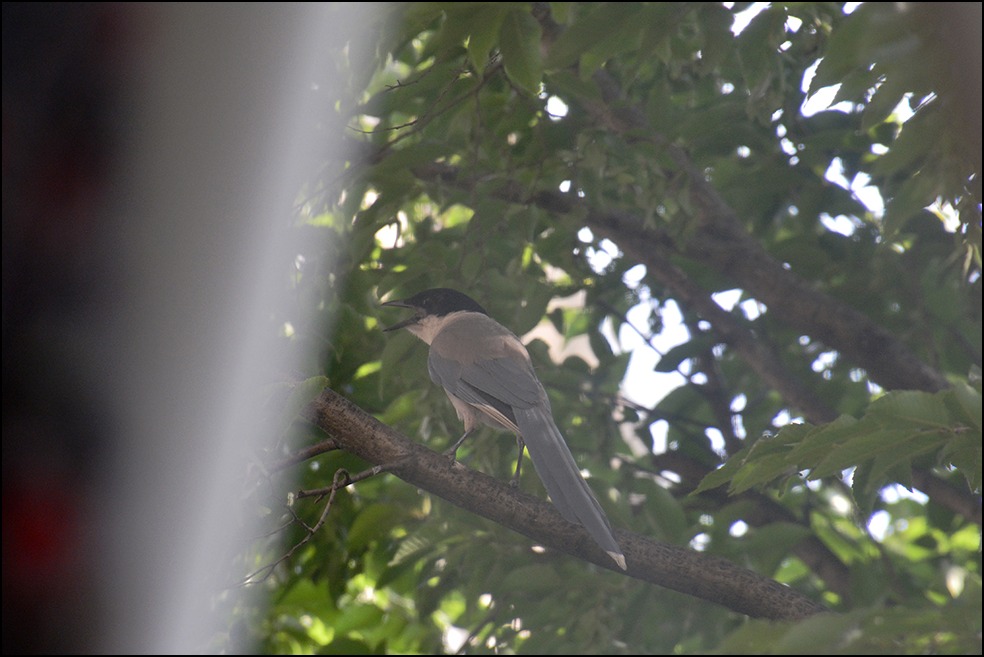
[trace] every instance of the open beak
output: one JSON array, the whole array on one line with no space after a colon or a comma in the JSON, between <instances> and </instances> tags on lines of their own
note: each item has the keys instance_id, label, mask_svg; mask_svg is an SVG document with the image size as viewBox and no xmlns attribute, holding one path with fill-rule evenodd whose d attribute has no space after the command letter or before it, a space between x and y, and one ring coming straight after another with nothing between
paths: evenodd
<instances>
[{"instance_id":1,"label":"open beak","mask_svg":"<svg viewBox=\"0 0 984 657\"><path fill-rule=\"evenodd\" d=\"M381 304L381 306L388 306L414 309L415 313L410 317L390 326L383 328L384 333L385 332L396 330L413 324L419 321L420 317L415 307L401 300L396 300L387 302Z\"/></svg>"}]
</instances>

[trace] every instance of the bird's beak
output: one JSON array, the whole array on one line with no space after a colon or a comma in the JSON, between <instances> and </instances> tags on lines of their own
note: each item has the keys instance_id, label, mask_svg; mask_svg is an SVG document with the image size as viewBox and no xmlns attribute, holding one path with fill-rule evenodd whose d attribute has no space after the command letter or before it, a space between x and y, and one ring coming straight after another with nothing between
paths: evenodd
<instances>
[{"instance_id":1,"label":"bird's beak","mask_svg":"<svg viewBox=\"0 0 984 657\"><path fill-rule=\"evenodd\" d=\"M413 324L419 321L420 317L416 312L412 316L393 325L383 328L384 333L385 332L396 330ZM381 306L387 306L409 308L416 310L412 305L400 300L395 300L381 304Z\"/></svg>"}]
</instances>

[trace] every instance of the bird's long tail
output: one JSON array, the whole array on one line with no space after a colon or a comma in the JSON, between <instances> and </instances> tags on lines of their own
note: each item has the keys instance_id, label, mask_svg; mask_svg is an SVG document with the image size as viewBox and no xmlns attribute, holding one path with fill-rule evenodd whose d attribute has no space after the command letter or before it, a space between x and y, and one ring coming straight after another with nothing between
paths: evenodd
<instances>
[{"instance_id":1,"label":"bird's long tail","mask_svg":"<svg viewBox=\"0 0 984 657\"><path fill-rule=\"evenodd\" d=\"M556 425L549 411L538 407L526 409L514 409L517 425L528 448L535 468L555 506L568 521L581 524L598 545L603 548L622 569L626 569L625 557L614 537L607 517L581 473L562 435Z\"/></svg>"}]
</instances>

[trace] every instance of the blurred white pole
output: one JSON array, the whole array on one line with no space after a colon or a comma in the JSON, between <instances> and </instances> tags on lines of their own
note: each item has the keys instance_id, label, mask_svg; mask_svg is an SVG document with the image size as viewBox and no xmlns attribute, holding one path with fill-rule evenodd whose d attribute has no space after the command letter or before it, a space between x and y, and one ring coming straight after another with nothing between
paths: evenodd
<instances>
[{"instance_id":1,"label":"blurred white pole","mask_svg":"<svg viewBox=\"0 0 984 657\"><path fill-rule=\"evenodd\" d=\"M331 69L325 48L351 40L365 23L368 3L304 4L179 3L144 6L152 15L147 43L138 44L147 57L137 69L135 132L125 136L122 173L115 187L112 243L126 281L107 316L99 353L115 384L108 390L119 441L110 492L102 502L107 519L103 551L105 592L110 596L109 634L102 648L115 653L183 653L209 651L208 641L226 622L209 614L209 601L228 579L229 557L248 543L239 526L238 508L243 460L259 422L257 399L260 386L285 366L272 361L270 307L287 274L290 211L303 173L315 168L312 126L332 116L332 108L314 106L324 95L311 93L311 81ZM325 128L325 133L342 135L342 125ZM318 152L334 147L321 141Z\"/></svg>"}]
</instances>

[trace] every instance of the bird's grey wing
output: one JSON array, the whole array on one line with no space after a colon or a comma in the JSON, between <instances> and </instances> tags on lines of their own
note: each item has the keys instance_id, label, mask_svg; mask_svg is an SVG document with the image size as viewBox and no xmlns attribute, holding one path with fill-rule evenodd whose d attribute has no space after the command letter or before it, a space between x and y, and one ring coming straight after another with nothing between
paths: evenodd
<instances>
[{"instance_id":1,"label":"bird's grey wing","mask_svg":"<svg viewBox=\"0 0 984 657\"><path fill-rule=\"evenodd\" d=\"M432 380L455 394L466 391L461 388L470 388L485 396L491 397L512 407L528 407L538 404L545 394L529 367L510 359L500 358L480 360L469 363L464 363L445 357L432 349L428 361L429 372Z\"/></svg>"},{"instance_id":2,"label":"bird's grey wing","mask_svg":"<svg viewBox=\"0 0 984 657\"><path fill-rule=\"evenodd\" d=\"M429 372L433 381L441 386L450 394L471 405L493 411L500 424L513 431L520 433L515 421L513 408L527 408L537 404L543 392L542 388L531 374L526 372L513 361L505 359L491 359L465 364L444 357L432 349L428 361Z\"/></svg>"},{"instance_id":3,"label":"bird's grey wing","mask_svg":"<svg viewBox=\"0 0 984 657\"><path fill-rule=\"evenodd\" d=\"M535 376L525 348L516 336L490 318L477 315L463 318L448 324L430 343L428 369L432 380L443 387L449 394L477 408L489 411L498 423L512 431L518 432L512 408L526 408L546 401L546 395Z\"/></svg>"}]
</instances>

